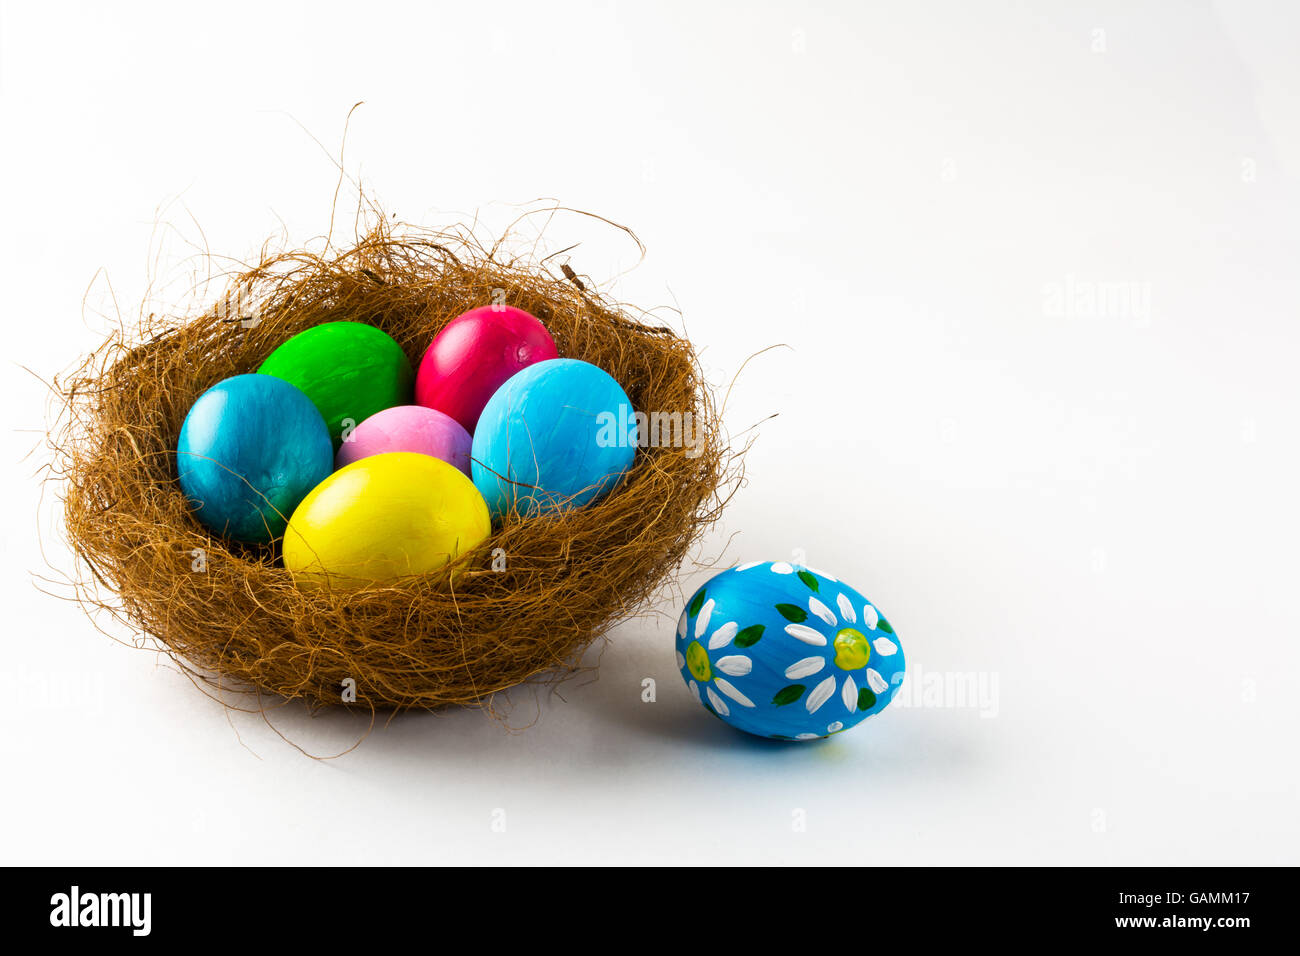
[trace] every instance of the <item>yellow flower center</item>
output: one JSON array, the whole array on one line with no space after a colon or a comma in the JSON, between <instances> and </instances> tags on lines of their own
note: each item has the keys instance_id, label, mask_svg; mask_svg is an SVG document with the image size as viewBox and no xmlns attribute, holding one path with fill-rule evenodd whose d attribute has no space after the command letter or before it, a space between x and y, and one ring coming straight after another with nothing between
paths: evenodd
<instances>
[{"instance_id":1,"label":"yellow flower center","mask_svg":"<svg viewBox=\"0 0 1300 956\"><path fill-rule=\"evenodd\" d=\"M859 631L853 628L843 628L837 634L834 640L835 656L835 665L839 668L847 671L859 669L865 667L870 657L871 649L867 638Z\"/></svg>"},{"instance_id":2,"label":"yellow flower center","mask_svg":"<svg viewBox=\"0 0 1300 956\"><path fill-rule=\"evenodd\" d=\"M710 681L712 674L706 650L699 641L693 641L688 647L685 655L689 672L701 683Z\"/></svg>"}]
</instances>

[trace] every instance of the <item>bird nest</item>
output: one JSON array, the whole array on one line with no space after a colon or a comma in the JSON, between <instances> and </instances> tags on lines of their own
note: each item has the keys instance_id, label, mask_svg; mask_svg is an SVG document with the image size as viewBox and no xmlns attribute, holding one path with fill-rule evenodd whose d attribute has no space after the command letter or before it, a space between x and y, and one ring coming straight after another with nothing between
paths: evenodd
<instances>
[{"instance_id":1,"label":"bird nest","mask_svg":"<svg viewBox=\"0 0 1300 956\"><path fill-rule=\"evenodd\" d=\"M565 265L557 276L542 263L512 261L464 236L379 225L346 251L273 253L233 277L230 293L202 314L184 321L147 317L137 331L115 333L73 372L54 381L63 414L52 434L56 470L63 480L65 533L76 559L75 596L93 612L107 612L175 660L187 673L212 685L323 705L405 709L480 702L530 679L558 679L580 670L587 647L614 623L633 616L656 594L723 506L732 475L714 401L689 340L594 292ZM531 312L545 324L561 354L605 368L623 387L637 412L693 427L693 442L646 442L644 428L633 468L615 492L592 506L540 517L507 516L485 543L447 570L357 589L299 589L281 563L278 543L245 546L214 535L195 519L177 482L175 444L186 413L202 392L227 377L255 371L272 350L295 334L324 322L347 320L375 325L396 339L414 365L443 325L471 307L500 301Z\"/></svg>"}]
</instances>

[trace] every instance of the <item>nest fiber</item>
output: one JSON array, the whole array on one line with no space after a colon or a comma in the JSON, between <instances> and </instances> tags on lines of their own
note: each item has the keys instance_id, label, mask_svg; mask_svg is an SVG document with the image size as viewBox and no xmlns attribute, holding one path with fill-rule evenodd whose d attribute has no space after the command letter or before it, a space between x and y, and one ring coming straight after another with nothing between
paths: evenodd
<instances>
[{"instance_id":1,"label":"nest fiber","mask_svg":"<svg viewBox=\"0 0 1300 956\"><path fill-rule=\"evenodd\" d=\"M80 567L74 583L79 601L109 613L170 655L186 672L221 687L263 692L317 706L346 704L372 708L427 708L491 700L491 695L533 678L568 676L580 668L586 648L613 623L630 617L657 592L722 506L726 456L712 399L688 340L595 293L565 265L558 276L540 262L519 263L460 234L428 234L380 226L343 253L278 252L234 278L230 294L204 314L184 321L148 317L137 334L115 334L74 372L55 381L64 414L53 435L57 470L63 479L66 534ZM591 507L539 518L507 517L485 544L449 570L355 590L299 590L279 561L278 544L246 547L212 535L193 518L176 479L175 443L187 410L205 389L230 376L255 371L270 352L293 335L326 321L351 320L377 325L401 345L414 366L435 334L462 311L494 301L517 306L542 319L562 355L595 363L620 381L636 410L694 423L694 447L669 442L638 448L633 469L615 493Z\"/></svg>"}]
</instances>

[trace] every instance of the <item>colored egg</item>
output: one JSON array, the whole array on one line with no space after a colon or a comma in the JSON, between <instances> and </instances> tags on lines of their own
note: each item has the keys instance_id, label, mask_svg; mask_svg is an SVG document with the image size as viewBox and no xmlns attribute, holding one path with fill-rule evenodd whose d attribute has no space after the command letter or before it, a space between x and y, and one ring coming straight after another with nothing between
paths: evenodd
<instances>
[{"instance_id":1,"label":"colored egg","mask_svg":"<svg viewBox=\"0 0 1300 956\"><path fill-rule=\"evenodd\" d=\"M276 377L247 373L225 379L202 394L186 414L177 443L177 467L179 482L198 520L218 533L246 542L268 542L283 533L288 518L308 492L331 473L333 452L325 422L314 404L301 390Z\"/></svg>"},{"instance_id":2,"label":"colored egg","mask_svg":"<svg viewBox=\"0 0 1300 956\"><path fill-rule=\"evenodd\" d=\"M904 678L905 664L901 643L887 619L862 594L827 573L784 562L752 562L716 575L694 594L679 620L676 641L678 666L692 696L717 717L739 729L755 735L786 740L816 739L841 732L879 713L894 698Z\"/></svg>"},{"instance_id":3,"label":"colored egg","mask_svg":"<svg viewBox=\"0 0 1300 956\"><path fill-rule=\"evenodd\" d=\"M304 498L290 519L283 543L283 562L298 583L312 584L324 581L347 587L437 571L483 542L492 530L486 505L470 479L451 464L427 455L409 452L387 452L360 459L331 474Z\"/></svg>"},{"instance_id":4,"label":"colored egg","mask_svg":"<svg viewBox=\"0 0 1300 956\"><path fill-rule=\"evenodd\" d=\"M473 437L471 470L473 478L495 518L516 507L521 515L536 515L589 504L609 493L632 466L637 444L637 424L627 395L611 375L594 365L575 359L554 359L534 364L513 376L487 401Z\"/></svg>"},{"instance_id":5,"label":"colored egg","mask_svg":"<svg viewBox=\"0 0 1300 956\"><path fill-rule=\"evenodd\" d=\"M517 372L537 362L556 358L558 353L552 338L539 320L524 310L504 305L493 305L473 309L452 320L433 340L421 361L415 387L416 403L445 412L473 433L483 408L495 392Z\"/></svg>"},{"instance_id":6,"label":"colored egg","mask_svg":"<svg viewBox=\"0 0 1300 956\"><path fill-rule=\"evenodd\" d=\"M315 404L326 421L331 438L337 448L346 424L356 425L382 409L411 402L413 372L409 361L396 341L380 329L360 322L337 321L323 323L294 336L274 350L259 368L259 372L281 378L300 388Z\"/></svg>"},{"instance_id":7,"label":"colored egg","mask_svg":"<svg viewBox=\"0 0 1300 956\"><path fill-rule=\"evenodd\" d=\"M366 457L387 452L414 452L432 456L452 464L468 477L470 473L471 436L458 422L441 412L418 405L401 405L376 412L351 431L345 428L334 466L340 468Z\"/></svg>"}]
</instances>

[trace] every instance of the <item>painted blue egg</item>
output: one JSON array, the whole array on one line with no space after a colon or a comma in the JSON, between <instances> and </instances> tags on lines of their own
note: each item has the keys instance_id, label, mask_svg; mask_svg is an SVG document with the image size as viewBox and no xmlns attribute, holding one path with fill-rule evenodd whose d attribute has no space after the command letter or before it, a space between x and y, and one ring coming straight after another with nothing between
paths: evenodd
<instances>
[{"instance_id":1,"label":"painted blue egg","mask_svg":"<svg viewBox=\"0 0 1300 956\"><path fill-rule=\"evenodd\" d=\"M714 576L693 595L679 621L676 640L678 665L692 695L705 707L730 725L754 735L787 740L815 739L838 733L880 712L895 697L904 677L905 663L900 641L886 618L857 591L823 572L784 562L752 562Z\"/></svg>"},{"instance_id":2,"label":"painted blue egg","mask_svg":"<svg viewBox=\"0 0 1300 956\"><path fill-rule=\"evenodd\" d=\"M180 485L198 519L214 531L244 542L267 542L283 534L287 520L301 500L332 472L334 454L329 432L321 413L303 391L279 378L262 374L244 374L225 379L202 394L188 411L177 442L177 468Z\"/></svg>"},{"instance_id":3,"label":"painted blue egg","mask_svg":"<svg viewBox=\"0 0 1300 956\"><path fill-rule=\"evenodd\" d=\"M590 504L609 493L633 464L637 445L637 423L626 393L613 377L593 364L573 359L552 359L535 363L512 376L489 399L476 424L472 445L472 476L495 519L516 505L520 514L534 515Z\"/></svg>"}]
</instances>

